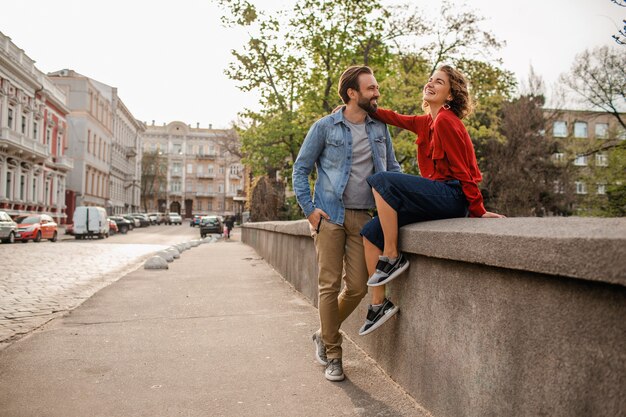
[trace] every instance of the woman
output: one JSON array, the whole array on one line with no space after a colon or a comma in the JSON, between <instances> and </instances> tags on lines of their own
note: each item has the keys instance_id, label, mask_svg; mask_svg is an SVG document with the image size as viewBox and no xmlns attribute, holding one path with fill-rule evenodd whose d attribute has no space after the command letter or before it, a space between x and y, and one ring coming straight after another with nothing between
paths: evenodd
<instances>
[{"instance_id":1,"label":"woman","mask_svg":"<svg viewBox=\"0 0 626 417\"><path fill-rule=\"evenodd\" d=\"M380 108L371 116L386 123L417 133L417 156L421 177L394 172L380 172L366 179L372 188L379 216L367 223L361 231L364 241L366 262L370 278L367 285L372 286L372 303L369 307L366 320L358 334L365 335L376 329L397 312L398 308L385 297L385 284L398 276L408 268L409 262L398 250L398 228L404 225L421 221L469 216L487 218L499 218L504 216L486 211L478 185L482 178L477 164L474 150L470 137L461 120L471 112L472 105L466 80L460 72L445 64L434 72L423 90L423 108L427 114L419 116L407 116Z\"/></svg>"}]
</instances>

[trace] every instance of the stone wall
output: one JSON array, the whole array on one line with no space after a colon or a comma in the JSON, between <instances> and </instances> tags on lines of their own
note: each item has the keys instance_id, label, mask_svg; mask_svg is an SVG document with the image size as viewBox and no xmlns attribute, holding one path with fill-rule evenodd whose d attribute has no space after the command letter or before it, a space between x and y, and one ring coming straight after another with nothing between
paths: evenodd
<instances>
[{"instance_id":1,"label":"stone wall","mask_svg":"<svg viewBox=\"0 0 626 417\"><path fill-rule=\"evenodd\" d=\"M411 265L408 272L388 285L389 296L401 309L399 314L372 334L362 337L356 333L364 320L368 299L364 301L342 327L349 337L372 356L386 372L435 417L486 416L626 416L626 253L626 219L540 218L512 218L508 219L455 219L415 224L400 229L400 249L407 254ZM317 270L314 247L306 221L249 223L243 227L243 241L251 246L316 306L317 302Z\"/></svg>"}]
</instances>

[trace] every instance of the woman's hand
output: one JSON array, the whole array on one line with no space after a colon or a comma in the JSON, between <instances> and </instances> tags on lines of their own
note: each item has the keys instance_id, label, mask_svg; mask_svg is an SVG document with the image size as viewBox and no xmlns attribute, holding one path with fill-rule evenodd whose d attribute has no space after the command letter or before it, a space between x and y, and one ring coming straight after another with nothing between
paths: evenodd
<instances>
[{"instance_id":1,"label":"woman's hand","mask_svg":"<svg viewBox=\"0 0 626 417\"><path fill-rule=\"evenodd\" d=\"M505 218L506 216L499 214L487 211L486 213L481 216L481 218Z\"/></svg>"}]
</instances>

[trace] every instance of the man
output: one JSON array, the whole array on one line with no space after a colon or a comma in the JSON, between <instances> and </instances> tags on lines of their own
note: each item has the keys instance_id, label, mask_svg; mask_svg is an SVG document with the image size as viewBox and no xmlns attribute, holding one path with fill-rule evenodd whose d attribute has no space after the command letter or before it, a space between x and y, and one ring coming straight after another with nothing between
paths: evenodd
<instances>
[{"instance_id":1,"label":"man","mask_svg":"<svg viewBox=\"0 0 626 417\"><path fill-rule=\"evenodd\" d=\"M354 66L347 69L340 78L338 92L345 105L341 110L319 120L310 128L293 167L293 185L297 200L309 222L315 244L318 264L319 308L321 328L313 335L317 361L326 366L325 375L329 381L343 381L341 337L339 330L341 324L352 312L367 293L368 272L365 263L363 243L359 230L370 220L369 210L375 207L373 194L365 178L375 173L385 171L400 171L386 125L369 117L368 112L376 112L379 88L371 69L365 66ZM315 165L317 169L317 178L312 199L309 183L309 176ZM342 277L346 285L340 294Z\"/></svg>"}]
</instances>

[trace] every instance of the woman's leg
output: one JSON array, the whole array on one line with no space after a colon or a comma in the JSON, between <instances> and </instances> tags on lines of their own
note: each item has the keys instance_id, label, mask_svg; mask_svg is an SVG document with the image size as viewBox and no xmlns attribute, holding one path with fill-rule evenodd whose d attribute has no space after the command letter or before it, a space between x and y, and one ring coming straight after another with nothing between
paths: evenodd
<instances>
[{"instance_id":1,"label":"woman's leg","mask_svg":"<svg viewBox=\"0 0 626 417\"><path fill-rule=\"evenodd\" d=\"M369 276L373 275L376 269L376 265L382 252L379 248L372 243L367 239L368 238L363 237L363 243L364 247L366 264ZM385 286L383 285L381 286L371 287L371 304L375 305L382 304L385 298Z\"/></svg>"},{"instance_id":2,"label":"woman's leg","mask_svg":"<svg viewBox=\"0 0 626 417\"><path fill-rule=\"evenodd\" d=\"M398 253L397 247L398 243L398 216L396 210L391 207L375 189L372 189L384 237L384 248L382 255L391 258L398 258Z\"/></svg>"}]
</instances>

